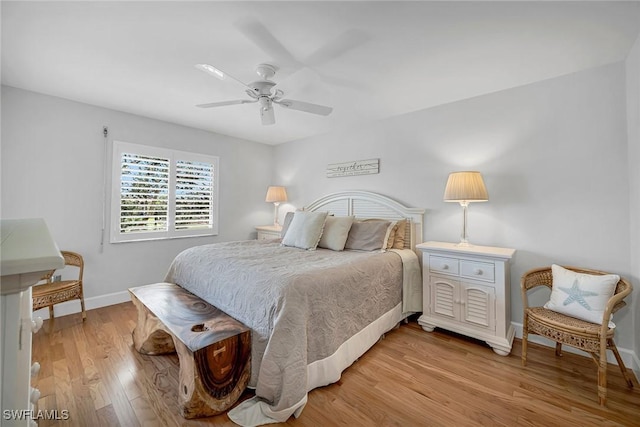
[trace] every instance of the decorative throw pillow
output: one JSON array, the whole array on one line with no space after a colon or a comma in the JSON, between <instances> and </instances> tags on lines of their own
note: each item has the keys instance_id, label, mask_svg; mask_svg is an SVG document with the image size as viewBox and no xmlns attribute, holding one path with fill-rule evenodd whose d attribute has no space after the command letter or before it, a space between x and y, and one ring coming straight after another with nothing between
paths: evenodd
<instances>
[{"instance_id":1,"label":"decorative throw pillow","mask_svg":"<svg viewBox=\"0 0 640 427\"><path fill-rule=\"evenodd\" d=\"M406 229L408 222L406 219L397 222L395 235L393 245L393 249L405 249L405 243Z\"/></svg>"},{"instance_id":2,"label":"decorative throw pillow","mask_svg":"<svg viewBox=\"0 0 640 427\"><path fill-rule=\"evenodd\" d=\"M394 244L395 239L398 227L398 222L394 222L394 224L389 231L387 240L384 249L392 249Z\"/></svg>"},{"instance_id":3,"label":"decorative throw pillow","mask_svg":"<svg viewBox=\"0 0 640 427\"><path fill-rule=\"evenodd\" d=\"M391 221L355 221L352 225L344 249L368 251L383 250L387 240L389 231L388 231Z\"/></svg>"},{"instance_id":4,"label":"decorative throw pillow","mask_svg":"<svg viewBox=\"0 0 640 427\"><path fill-rule=\"evenodd\" d=\"M294 215L294 212L291 211L286 213L283 222L280 237L284 237L290 225Z\"/></svg>"},{"instance_id":5,"label":"decorative throw pillow","mask_svg":"<svg viewBox=\"0 0 640 427\"><path fill-rule=\"evenodd\" d=\"M336 251L342 251L344 248L351 228L354 220L354 216L328 216L326 219L324 229L317 247L329 249Z\"/></svg>"},{"instance_id":6,"label":"decorative throw pillow","mask_svg":"<svg viewBox=\"0 0 640 427\"><path fill-rule=\"evenodd\" d=\"M613 295L620 277L614 274L600 275L594 275L575 272L554 264L552 268L552 290L549 302L544 305L545 308L586 321L598 324L602 323L604 312L607 302ZM610 329L616 326L608 319Z\"/></svg>"},{"instance_id":7,"label":"decorative throw pillow","mask_svg":"<svg viewBox=\"0 0 640 427\"><path fill-rule=\"evenodd\" d=\"M315 250L317 246L323 231L325 221L328 213L322 212L296 211L286 232L282 240L282 245L295 247L303 249Z\"/></svg>"},{"instance_id":8,"label":"decorative throw pillow","mask_svg":"<svg viewBox=\"0 0 640 427\"><path fill-rule=\"evenodd\" d=\"M370 218L366 219L359 220L365 222L385 222L389 224L387 230L384 246L383 244L382 250L392 249L395 239L398 221L385 219L375 218Z\"/></svg>"}]
</instances>

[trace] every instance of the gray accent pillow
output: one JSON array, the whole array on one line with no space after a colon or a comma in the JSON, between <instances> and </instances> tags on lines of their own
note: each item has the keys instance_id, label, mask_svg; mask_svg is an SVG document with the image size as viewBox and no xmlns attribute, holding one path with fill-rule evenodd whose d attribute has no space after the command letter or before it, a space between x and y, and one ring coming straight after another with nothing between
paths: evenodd
<instances>
[{"instance_id":1,"label":"gray accent pillow","mask_svg":"<svg viewBox=\"0 0 640 427\"><path fill-rule=\"evenodd\" d=\"M324 229L319 242L318 247L329 249L336 251L342 251L344 248L351 228L354 221L354 216L328 216L326 219Z\"/></svg>"},{"instance_id":2,"label":"gray accent pillow","mask_svg":"<svg viewBox=\"0 0 640 427\"><path fill-rule=\"evenodd\" d=\"M311 250L315 250L321 237L328 212L320 212L296 211L287 230L282 240L282 245Z\"/></svg>"},{"instance_id":3,"label":"gray accent pillow","mask_svg":"<svg viewBox=\"0 0 640 427\"><path fill-rule=\"evenodd\" d=\"M280 238L284 237L290 225L294 215L294 211L286 212L283 222L280 236L282 237Z\"/></svg>"},{"instance_id":4,"label":"gray accent pillow","mask_svg":"<svg viewBox=\"0 0 640 427\"><path fill-rule=\"evenodd\" d=\"M352 225L345 245L345 249L354 250L368 251L383 250L386 244L386 241L388 237L388 229L391 222L389 221L355 221Z\"/></svg>"}]
</instances>

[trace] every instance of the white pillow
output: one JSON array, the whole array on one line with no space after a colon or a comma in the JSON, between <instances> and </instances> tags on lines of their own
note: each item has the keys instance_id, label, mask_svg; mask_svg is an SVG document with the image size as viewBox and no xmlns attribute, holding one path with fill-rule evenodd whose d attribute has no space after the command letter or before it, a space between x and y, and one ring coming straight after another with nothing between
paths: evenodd
<instances>
[{"instance_id":1,"label":"white pillow","mask_svg":"<svg viewBox=\"0 0 640 427\"><path fill-rule=\"evenodd\" d=\"M554 264L552 268L552 290L549 302L544 305L545 308L592 323L601 324L607 302L613 295L620 277L614 274L600 275L594 275L575 272ZM616 326L608 319L610 329Z\"/></svg>"},{"instance_id":2,"label":"white pillow","mask_svg":"<svg viewBox=\"0 0 640 427\"><path fill-rule=\"evenodd\" d=\"M351 228L354 220L354 216L327 216L324 228L322 233L318 247L329 249L336 251L342 251L344 248Z\"/></svg>"},{"instance_id":3,"label":"white pillow","mask_svg":"<svg viewBox=\"0 0 640 427\"><path fill-rule=\"evenodd\" d=\"M328 212L296 211L286 232L282 240L282 245L295 247L303 249L315 250L317 246L323 231L324 225Z\"/></svg>"}]
</instances>

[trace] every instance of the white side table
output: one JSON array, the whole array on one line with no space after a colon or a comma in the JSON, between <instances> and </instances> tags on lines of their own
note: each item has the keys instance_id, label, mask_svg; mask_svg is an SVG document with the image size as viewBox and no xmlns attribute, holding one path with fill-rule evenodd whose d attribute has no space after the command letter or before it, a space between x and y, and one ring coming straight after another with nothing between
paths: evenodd
<instances>
[{"instance_id":1,"label":"white side table","mask_svg":"<svg viewBox=\"0 0 640 427\"><path fill-rule=\"evenodd\" d=\"M423 313L417 321L424 330L430 332L436 327L442 328L487 342L497 354L505 356L510 353L515 332L511 324L510 301L510 283L509 262L515 253L515 249L480 246L459 246L453 243L435 242L426 242L416 246L423 252Z\"/></svg>"},{"instance_id":2,"label":"white side table","mask_svg":"<svg viewBox=\"0 0 640 427\"><path fill-rule=\"evenodd\" d=\"M282 226L266 225L264 226L256 226L255 228L257 232L257 240L276 239L281 237Z\"/></svg>"}]
</instances>

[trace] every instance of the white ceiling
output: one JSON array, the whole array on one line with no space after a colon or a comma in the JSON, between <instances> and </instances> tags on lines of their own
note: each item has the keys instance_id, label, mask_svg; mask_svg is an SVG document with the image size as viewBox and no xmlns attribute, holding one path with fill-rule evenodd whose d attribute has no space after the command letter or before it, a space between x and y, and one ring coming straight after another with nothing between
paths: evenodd
<instances>
[{"instance_id":1,"label":"white ceiling","mask_svg":"<svg viewBox=\"0 0 640 427\"><path fill-rule=\"evenodd\" d=\"M513 87L625 59L640 29L640 2L384 2L358 1L336 2L206 2L83 2L21 2L2 1L2 80L3 84L264 143L278 144L479 95ZM221 81L194 68L195 63L213 64L246 83L257 79L254 66L265 61L281 68L274 78L285 97L335 107L332 115L325 117L276 107L276 125L261 126L257 103L206 109L195 108L194 104L248 98L241 86L231 81ZM242 23L264 27L274 39L251 40Z\"/></svg>"}]
</instances>

